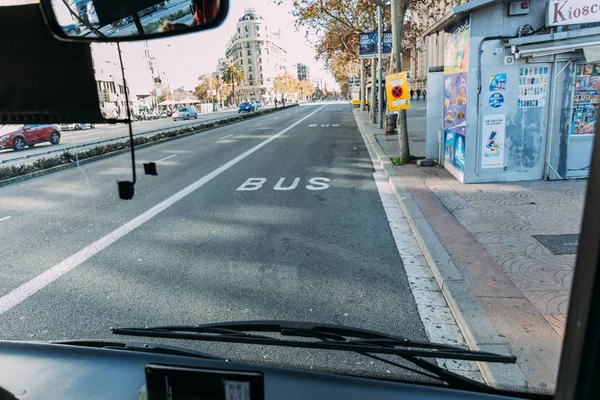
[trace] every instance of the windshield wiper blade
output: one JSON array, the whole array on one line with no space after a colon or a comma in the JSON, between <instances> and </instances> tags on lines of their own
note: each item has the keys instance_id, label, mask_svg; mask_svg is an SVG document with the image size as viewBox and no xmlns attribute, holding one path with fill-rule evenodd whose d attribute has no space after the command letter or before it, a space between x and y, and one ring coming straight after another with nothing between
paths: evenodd
<instances>
[{"instance_id":1,"label":"windshield wiper blade","mask_svg":"<svg viewBox=\"0 0 600 400\"><path fill-rule=\"evenodd\" d=\"M110 328L114 334L136 336L182 339L282 346L319 349L364 352L379 354L389 354L404 357L423 357L487 362L516 363L516 357L467 349L463 347L417 341L373 331L337 325L295 321L241 321L237 322L216 323L196 325L125 328ZM317 339L317 341L306 341L282 339L261 335L257 335L250 332L277 333L282 335Z\"/></svg>"},{"instance_id":2,"label":"windshield wiper blade","mask_svg":"<svg viewBox=\"0 0 600 400\"><path fill-rule=\"evenodd\" d=\"M49 341L52 344L56 344L74 346L103 349L109 349L161 354L218 360L224 360L224 358L201 352L178 347L160 344L125 341L119 341L96 339L78 339L74 340Z\"/></svg>"}]
</instances>

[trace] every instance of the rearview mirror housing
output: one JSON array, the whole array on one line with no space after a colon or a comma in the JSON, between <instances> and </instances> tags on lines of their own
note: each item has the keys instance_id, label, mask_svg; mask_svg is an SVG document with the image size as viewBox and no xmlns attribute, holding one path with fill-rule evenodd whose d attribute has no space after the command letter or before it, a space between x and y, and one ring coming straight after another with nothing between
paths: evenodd
<instances>
[{"instance_id":1,"label":"rearview mirror housing","mask_svg":"<svg viewBox=\"0 0 600 400\"><path fill-rule=\"evenodd\" d=\"M48 27L56 38L67 41L88 42L120 42L146 40L190 33L214 28L221 25L227 15L229 4L228 0L173 0L169 1L145 0L41 0L40 5Z\"/></svg>"}]
</instances>

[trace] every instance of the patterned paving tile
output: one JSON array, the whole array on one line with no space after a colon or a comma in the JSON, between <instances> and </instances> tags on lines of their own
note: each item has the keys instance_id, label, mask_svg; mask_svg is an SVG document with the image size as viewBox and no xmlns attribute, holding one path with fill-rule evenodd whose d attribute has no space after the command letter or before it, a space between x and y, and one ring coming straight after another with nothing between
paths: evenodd
<instances>
[{"instance_id":1,"label":"patterned paving tile","mask_svg":"<svg viewBox=\"0 0 600 400\"><path fill-rule=\"evenodd\" d=\"M566 314L568 310L569 296L569 291L564 290L562 291L524 291L523 293L538 310L543 314Z\"/></svg>"},{"instance_id":2,"label":"patterned paving tile","mask_svg":"<svg viewBox=\"0 0 600 400\"><path fill-rule=\"evenodd\" d=\"M566 325L566 321L567 315L565 314L554 315L548 314L542 314L542 315L554 329L560 336L564 338Z\"/></svg>"}]
</instances>

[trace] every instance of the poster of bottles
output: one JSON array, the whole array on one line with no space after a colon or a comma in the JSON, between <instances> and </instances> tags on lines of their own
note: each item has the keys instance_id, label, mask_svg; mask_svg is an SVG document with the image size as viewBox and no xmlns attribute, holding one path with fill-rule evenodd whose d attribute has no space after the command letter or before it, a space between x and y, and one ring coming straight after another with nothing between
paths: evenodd
<instances>
[{"instance_id":1,"label":"poster of bottles","mask_svg":"<svg viewBox=\"0 0 600 400\"><path fill-rule=\"evenodd\" d=\"M549 67L528 67L519 69L519 78L518 93L517 108L523 108L544 107L546 103L549 72Z\"/></svg>"},{"instance_id":2,"label":"poster of bottles","mask_svg":"<svg viewBox=\"0 0 600 400\"><path fill-rule=\"evenodd\" d=\"M573 107L573 112L570 134L591 134L595 133L595 127L597 119L597 111L600 100L600 63L598 64L582 64L576 66L576 73L574 86Z\"/></svg>"}]
</instances>

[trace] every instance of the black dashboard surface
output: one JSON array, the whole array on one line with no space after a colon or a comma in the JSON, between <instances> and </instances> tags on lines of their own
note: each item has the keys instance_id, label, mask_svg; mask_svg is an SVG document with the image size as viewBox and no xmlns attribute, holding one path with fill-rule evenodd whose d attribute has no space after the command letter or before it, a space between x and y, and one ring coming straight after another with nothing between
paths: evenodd
<instances>
[{"instance_id":1,"label":"black dashboard surface","mask_svg":"<svg viewBox=\"0 0 600 400\"><path fill-rule=\"evenodd\" d=\"M145 367L149 363L228 370L259 371L264 375L265 399L417 399L421 400L440 399L508 399L504 397L424 386L292 370L170 355L154 354L105 349L98 349L52 344L0 341L0 387L19 397L29 399L138 399L140 389L145 385Z\"/></svg>"}]
</instances>

